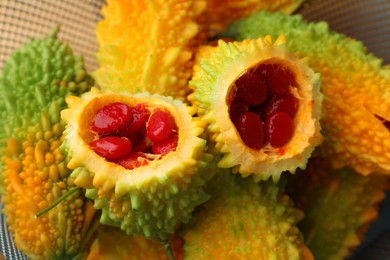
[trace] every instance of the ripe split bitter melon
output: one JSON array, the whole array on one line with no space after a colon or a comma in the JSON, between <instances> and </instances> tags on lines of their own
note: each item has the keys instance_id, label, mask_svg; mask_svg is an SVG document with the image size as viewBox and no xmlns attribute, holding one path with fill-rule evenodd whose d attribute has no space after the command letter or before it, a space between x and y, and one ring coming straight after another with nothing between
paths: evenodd
<instances>
[{"instance_id":1,"label":"ripe split bitter melon","mask_svg":"<svg viewBox=\"0 0 390 260\"><path fill-rule=\"evenodd\" d=\"M193 116L197 110L177 100L156 94L141 93L134 96L124 93L101 92L95 88L80 98L76 97L67 98L69 109L63 111L61 115L68 124L66 131L66 137L63 147L72 159L67 166L76 169L72 175L75 179L75 184L87 189L87 196L95 201L95 207L102 210L101 223L119 226L129 234L140 234L150 238L164 240L171 234L179 223L188 221L194 208L208 199L202 188L206 179L214 172L209 169L213 156L204 152L206 141L199 137L204 131L205 123L198 118ZM120 118L125 118L122 106L129 106L133 117L124 128L117 122L112 126L103 128L97 123L101 115L104 119L103 123L110 122L108 118L119 107ZM158 130L161 125L162 132L158 135L154 135ZM166 135L165 140L158 140L162 135ZM141 121L147 115L142 124L136 123ZM129 133L137 128L137 133ZM111 151L110 145L115 146Z\"/></svg>"},{"instance_id":2,"label":"ripe split bitter melon","mask_svg":"<svg viewBox=\"0 0 390 260\"><path fill-rule=\"evenodd\" d=\"M292 206L292 200L284 194L284 182L274 183L270 180L261 182L256 184L250 179L228 173L218 173L208 184L209 191L212 196L210 200L200 207L189 224L184 229L184 259L191 259L312 259L311 254L304 244L302 235L296 226L297 222L302 219L303 213Z\"/></svg>"},{"instance_id":3,"label":"ripe split bitter melon","mask_svg":"<svg viewBox=\"0 0 390 260\"><path fill-rule=\"evenodd\" d=\"M321 74L322 83L321 90L325 97L323 104L324 115L321 120L322 132L325 141L319 150L322 156L331 160L334 167L341 168L346 165L353 168L358 172L365 175L377 172L390 174L390 132L388 127L390 119L390 68L383 65L381 59L369 53L363 43L338 33L331 31L325 22L315 23L306 22L302 17L297 15L293 16L261 12L246 19L234 23L221 37L233 37L238 40L262 37L269 34L274 35L285 33L288 39L287 45L289 49L309 57L309 66Z\"/></svg>"},{"instance_id":4,"label":"ripe split bitter melon","mask_svg":"<svg viewBox=\"0 0 390 260\"><path fill-rule=\"evenodd\" d=\"M334 170L328 160L323 158L318 157L310 159L305 171L299 171L294 175L287 176L288 182L286 189L288 194L294 201L297 207L305 213L305 217L298 225L304 236L307 245L318 260L337 259L346 259L359 244L363 241L365 233L370 225L378 216L378 206L385 197L385 191L389 188L388 177L375 175L367 176L362 176L350 168L346 168Z\"/></svg>"},{"instance_id":5,"label":"ripe split bitter melon","mask_svg":"<svg viewBox=\"0 0 390 260\"><path fill-rule=\"evenodd\" d=\"M105 90L139 92L147 91L153 93L184 99L189 90L187 84L191 74L193 54L198 43L196 38L200 30L196 19L204 10L206 6L206 1L192 0L188 1L178 0L157 0L153 1L145 0L138 1L130 0L109 0L102 10L104 20L97 24L96 31L99 47L97 56L100 66L94 74L96 81L101 88Z\"/></svg>"},{"instance_id":6,"label":"ripe split bitter melon","mask_svg":"<svg viewBox=\"0 0 390 260\"><path fill-rule=\"evenodd\" d=\"M190 82L193 92L188 98L198 109L198 114L202 116L208 124L208 130L211 141L215 143L215 149L224 155L217 165L222 168L233 168L233 172L238 172L244 177L252 174L256 182L271 177L277 181L282 171L294 172L297 167L304 167L313 150L322 140L319 121L321 114L322 95L320 91L320 78L307 65L305 59L300 59L285 48L285 39L282 35L274 42L268 37L240 42L232 42L226 43L220 39L218 47L206 46L200 49L194 69L194 75Z\"/></svg>"},{"instance_id":7,"label":"ripe split bitter melon","mask_svg":"<svg viewBox=\"0 0 390 260\"><path fill-rule=\"evenodd\" d=\"M72 259L85 257L89 246L90 240L99 220L94 218L96 210L91 202L83 196L85 191L75 187L70 176L71 170L66 167L67 159L59 147L63 140L63 131L65 124L60 117L60 111L66 106L65 97L71 95L78 95L88 90L93 85L93 80L86 72L82 57L74 56L69 46L57 38L58 29L49 35L41 39L32 39L13 53L5 65L0 77L0 144L1 158L0 163L2 183L1 198L9 229L12 234L16 247L31 259ZM54 208L39 217L35 216L44 210L70 191L75 191Z\"/></svg>"}]
</instances>

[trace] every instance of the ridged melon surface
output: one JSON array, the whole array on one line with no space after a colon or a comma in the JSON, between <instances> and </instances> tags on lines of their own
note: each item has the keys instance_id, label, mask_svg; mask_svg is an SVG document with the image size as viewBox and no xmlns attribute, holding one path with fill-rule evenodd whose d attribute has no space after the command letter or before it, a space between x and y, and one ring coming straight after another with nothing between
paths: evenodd
<instances>
[{"instance_id":1,"label":"ridged melon surface","mask_svg":"<svg viewBox=\"0 0 390 260\"><path fill-rule=\"evenodd\" d=\"M74 55L72 49L56 36L60 30L56 29L45 37L31 39L15 51L5 64L0 76L0 168L2 212L6 217L8 228L17 248L31 259L72 259L85 257L87 252L90 240L99 221L94 218L96 211L91 202L85 198L85 190L76 188L70 175L72 170L66 167L68 159L60 150L60 146L64 139L63 132L66 123L60 118L60 111L66 107L65 98L70 95L78 95L88 90L93 84L93 80L86 72L82 57ZM43 212L65 194L71 191L75 191L58 205L37 218L38 213Z\"/></svg>"},{"instance_id":2,"label":"ridged melon surface","mask_svg":"<svg viewBox=\"0 0 390 260\"><path fill-rule=\"evenodd\" d=\"M332 169L330 162L323 158L311 158L305 171L300 171L293 175L288 176L287 193L294 201L297 207L305 212L305 217L298 225L304 236L305 242L314 254L315 258L320 260L335 259L345 259L350 256L354 249L364 241L364 237L368 227L378 218L378 207L385 197L385 193L389 186L388 177L372 175L368 177L361 175L349 168L338 169L336 170Z\"/></svg>"},{"instance_id":3,"label":"ridged melon surface","mask_svg":"<svg viewBox=\"0 0 390 260\"><path fill-rule=\"evenodd\" d=\"M213 173L210 162L214 157L204 152L207 141L200 137L204 130L205 123L194 115L196 110L179 101L166 97L144 93L136 95L125 93L102 92L95 88L80 97L68 97L69 109L63 111L61 115L67 123L65 142L63 148L71 158L68 166L76 170L72 175L75 179L75 184L87 189L87 196L95 201L95 207L102 210L101 223L119 226L129 234L141 234L150 238L164 240L171 234L179 223L188 221L194 208L209 198L202 188L206 181ZM148 165L129 170L98 155L90 148L89 144L94 138L94 134L90 131L93 117L97 110L110 102L120 102L132 105L143 103L150 109L163 108L170 112L176 122L179 139L176 150L157 160L151 160Z\"/></svg>"},{"instance_id":4,"label":"ridged melon surface","mask_svg":"<svg viewBox=\"0 0 390 260\"><path fill-rule=\"evenodd\" d=\"M285 38L282 36L274 42L270 37L260 38L256 40L246 40L242 42L225 42L220 39L218 47L211 47L207 46L199 50L193 77L189 83L194 92L189 96L189 100L198 108L198 112L208 124L208 130L211 141L216 143L215 147L217 151L223 155L222 159L217 163L220 168L233 168L233 172L238 172L244 177L253 174L255 181L264 180L270 177L277 181L283 171L294 172L297 167L304 167L314 148L322 142L319 120L321 113L322 94L320 92L320 82L319 75L313 72L307 65L305 60L299 58L288 50L285 45ZM229 97L235 82L239 77L260 64L280 64L289 68L295 76L298 84L293 94L299 101L298 110L294 120L294 132L290 142L282 147L273 147L267 144L260 150L251 149L241 139L229 115Z\"/></svg>"},{"instance_id":5,"label":"ridged melon surface","mask_svg":"<svg viewBox=\"0 0 390 260\"><path fill-rule=\"evenodd\" d=\"M289 14L293 13L305 0L232 0L207 0L207 7L201 16L203 22L211 35L215 34L226 28L231 23L237 20L245 18L252 14L261 10L266 10L270 12L281 12Z\"/></svg>"},{"instance_id":6,"label":"ridged melon surface","mask_svg":"<svg viewBox=\"0 0 390 260\"><path fill-rule=\"evenodd\" d=\"M210 200L199 208L194 217L185 229L184 259L311 259L311 254L304 245L302 235L296 226L297 222L301 220L303 216L302 212L293 207L291 199L284 194L283 182L276 184L269 180L255 184L253 180L226 172L216 175L208 187L212 196Z\"/></svg>"},{"instance_id":7,"label":"ridged melon surface","mask_svg":"<svg viewBox=\"0 0 390 260\"><path fill-rule=\"evenodd\" d=\"M145 92L143 91L184 99L189 91L187 84L191 76L193 54L198 44L197 37L200 31L199 26L196 21L197 17L203 12L206 6L206 1L160 0L155 1L143 0L138 1L130 0L109 0L102 10L104 19L96 25L96 33L99 46L97 56L100 66L94 73L97 84L103 89L116 91Z\"/></svg>"},{"instance_id":8,"label":"ridged melon surface","mask_svg":"<svg viewBox=\"0 0 390 260\"><path fill-rule=\"evenodd\" d=\"M288 39L287 45L289 49L309 58L308 65L321 74L322 83L321 90L325 97L323 104L324 115L320 122L323 129L324 142L319 150L323 156L331 160L334 167L341 168L345 166L351 167L361 174L366 175L378 172L390 174L390 132L387 125L390 120L390 69L384 65L382 60L369 52L363 43L339 33L332 31L326 22L315 23L306 21L299 15L292 16L265 12L260 12L250 17L235 23L222 35L226 37L234 37L238 40L247 39L255 39L270 34L274 36L284 33Z\"/></svg>"},{"instance_id":9,"label":"ridged melon surface","mask_svg":"<svg viewBox=\"0 0 390 260\"><path fill-rule=\"evenodd\" d=\"M169 260L167 253L164 250L162 244L156 241L150 240L144 237L137 235L139 236L126 235L126 233L118 228L102 225L98 229L96 238L90 249L87 260L108 260L117 259L140 260L146 259L161 260Z\"/></svg>"}]
</instances>

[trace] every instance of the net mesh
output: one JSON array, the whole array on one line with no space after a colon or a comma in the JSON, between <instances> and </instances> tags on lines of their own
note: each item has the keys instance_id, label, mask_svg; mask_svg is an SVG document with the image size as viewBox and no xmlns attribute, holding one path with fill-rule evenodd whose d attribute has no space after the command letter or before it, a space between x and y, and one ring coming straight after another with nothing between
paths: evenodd
<instances>
[{"instance_id":1,"label":"net mesh","mask_svg":"<svg viewBox=\"0 0 390 260\"><path fill-rule=\"evenodd\" d=\"M76 54L83 54L88 72L95 70L98 66L95 56L98 48L95 36L95 24L102 19L101 8L105 4L105 0L18 0L0 0L0 70L13 51L33 37L41 37L52 31L54 27L60 26L59 38L67 42ZM362 41L366 44L368 50L378 56L383 58L385 64L390 64L390 0L309 0L298 10L308 21L327 21L333 30L345 34ZM381 234L373 243L369 244L354 257L357 259L390 259L390 250L388 246L390 239L389 224L386 220L387 226L377 226L377 233ZM7 259L28 259L15 248L12 242L12 238L7 229L5 215L0 216L0 249ZM382 215L389 215L389 207L382 208Z\"/></svg>"},{"instance_id":2,"label":"net mesh","mask_svg":"<svg viewBox=\"0 0 390 260\"><path fill-rule=\"evenodd\" d=\"M321 21L327 21L331 29L338 32L343 33L351 37L364 42L368 50L377 56L383 58L385 64L390 64L390 1L388 0L328 0L308 1L299 11L307 20L316 22Z\"/></svg>"},{"instance_id":3,"label":"net mesh","mask_svg":"<svg viewBox=\"0 0 390 260\"><path fill-rule=\"evenodd\" d=\"M29 39L33 37L41 37L52 31L54 27L60 26L59 38L68 43L76 54L83 54L87 68L90 72L97 67L97 62L94 55L97 51L97 45L95 35L95 26L98 21L102 19L101 12L101 7L104 5L105 1L87 0L80 1L76 0L31 0L27 1L1 0L0 3L0 71L6 60L14 50L23 44Z\"/></svg>"}]
</instances>

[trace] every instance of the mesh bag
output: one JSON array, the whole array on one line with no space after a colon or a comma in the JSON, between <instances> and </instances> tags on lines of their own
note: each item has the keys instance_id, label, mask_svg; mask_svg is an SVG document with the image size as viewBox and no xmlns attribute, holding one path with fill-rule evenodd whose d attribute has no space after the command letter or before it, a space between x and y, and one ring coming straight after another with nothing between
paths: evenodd
<instances>
[{"instance_id":1,"label":"mesh bag","mask_svg":"<svg viewBox=\"0 0 390 260\"><path fill-rule=\"evenodd\" d=\"M95 56L98 49L95 35L95 24L102 19L101 7L106 3L102 0L85 0L81 1L75 0L19 0L0 0L0 70L2 70L4 63L13 51L32 37L41 37L51 31L56 26L60 26L59 38L67 42L76 54L83 54L87 69L91 72L98 67ZM383 58L385 64L390 64L390 1L386 0L341 0L310 0L297 11L310 21L327 21L333 30L345 34L362 41L366 44L368 50L378 56ZM390 203L386 200L381 207L381 217L378 222L374 224L368 233L368 239L356 252L354 259L390 259L390 224L387 220L390 214ZM12 241L12 237L7 228L5 216L1 214L0 221L0 250L7 259L28 259L16 249Z\"/></svg>"}]
</instances>

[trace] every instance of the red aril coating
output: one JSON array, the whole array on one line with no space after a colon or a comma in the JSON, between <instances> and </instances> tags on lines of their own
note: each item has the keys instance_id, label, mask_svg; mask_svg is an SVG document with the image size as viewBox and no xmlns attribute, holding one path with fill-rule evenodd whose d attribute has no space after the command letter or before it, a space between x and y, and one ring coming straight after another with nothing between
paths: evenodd
<instances>
[{"instance_id":1,"label":"red aril coating","mask_svg":"<svg viewBox=\"0 0 390 260\"><path fill-rule=\"evenodd\" d=\"M263 123L259 115L252 112L244 112L238 117L235 125L238 132L243 142L249 147L256 150L260 150L263 146L264 140L264 134Z\"/></svg>"},{"instance_id":2,"label":"red aril coating","mask_svg":"<svg viewBox=\"0 0 390 260\"><path fill-rule=\"evenodd\" d=\"M159 109L155 109L149 119L147 126L147 136L154 142L160 142L168 138L175 128L175 124L174 120L168 111L163 110Z\"/></svg>"},{"instance_id":3,"label":"red aril coating","mask_svg":"<svg viewBox=\"0 0 390 260\"><path fill-rule=\"evenodd\" d=\"M237 90L236 94L238 98L239 98L245 102L250 105L258 105L262 103L266 100L268 93L267 87L265 82L261 79L259 75L255 74L253 70L249 71L236 80L235 85L236 83Z\"/></svg>"},{"instance_id":4,"label":"red aril coating","mask_svg":"<svg viewBox=\"0 0 390 260\"><path fill-rule=\"evenodd\" d=\"M287 144L291 139L293 135L293 121L290 115L286 113L282 112L278 112L269 116L266 120L265 125L265 135L266 139L270 144L271 146L276 147L281 147Z\"/></svg>"},{"instance_id":5,"label":"red aril coating","mask_svg":"<svg viewBox=\"0 0 390 260\"><path fill-rule=\"evenodd\" d=\"M265 63L259 65L256 69L256 74L260 75L265 82L270 93L276 95L282 95L290 93L290 87L294 87L297 85L294 74L285 66L281 64L274 63L270 64Z\"/></svg>"},{"instance_id":6,"label":"red aril coating","mask_svg":"<svg viewBox=\"0 0 390 260\"><path fill-rule=\"evenodd\" d=\"M92 129L94 131L100 135L109 135L114 134L122 130L132 119L132 113L130 109L127 105L123 103L115 102L116 103L111 103L102 107L102 108L98 110L96 114L93 122Z\"/></svg>"},{"instance_id":7,"label":"red aril coating","mask_svg":"<svg viewBox=\"0 0 390 260\"><path fill-rule=\"evenodd\" d=\"M160 142L154 143L152 149L153 154L158 154L165 155L172 151L175 151L178 143L178 135L176 132L172 132L170 136L166 139Z\"/></svg>"},{"instance_id":8,"label":"red aril coating","mask_svg":"<svg viewBox=\"0 0 390 260\"><path fill-rule=\"evenodd\" d=\"M247 72L235 81L235 87L226 103L229 105L229 112L230 118L234 124L242 140L248 147L259 150L267 143L274 147L280 148L289 142L293 135L293 119L296 114L298 109L299 101L292 93L292 88L297 87L297 84L294 72L289 68L288 64L277 63L269 60L247 71Z\"/></svg>"},{"instance_id":9,"label":"red aril coating","mask_svg":"<svg viewBox=\"0 0 390 260\"><path fill-rule=\"evenodd\" d=\"M272 114L279 112L283 112L288 114L292 117L294 116L297 111L298 105L298 101L296 97L292 94L286 94L288 95L275 96L268 102L266 108L264 112L265 118L267 118Z\"/></svg>"},{"instance_id":10,"label":"red aril coating","mask_svg":"<svg viewBox=\"0 0 390 260\"><path fill-rule=\"evenodd\" d=\"M152 145L145 141L147 140L143 139L141 141L137 143L135 147L133 149L134 152L140 152L147 153L151 153L152 147Z\"/></svg>"},{"instance_id":11,"label":"red aril coating","mask_svg":"<svg viewBox=\"0 0 390 260\"><path fill-rule=\"evenodd\" d=\"M131 141L133 148L134 151L134 148L138 142L139 143L143 138L144 140L144 138L143 134L139 133L138 134L134 134L126 137L127 138Z\"/></svg>"},{"instance_id":12,"label":"red aril coating","mask_svg":"<svg viewBox=\"0 0 390 260\"><path fill-rule=\"evenodd\" d=\"M139 133L126 137L131 141L132 145L132 151L135 152L140 152L147 153L151 152L151 149L152 145L151 141L147 142L147 138L145 135L145 133Z\"/></svg>"},{"instance_id":13,"label":"red aril coating","mask_svg":"<svg viewBox=\"0 0 390 260\"><path fill-rule=\"evenodd\" d=\"M148 120L150 115L150 111L146 108L144 104L138 104L135 106L130 108L132 113L132 119L123 130L118 133L118 135L123 136L130 136L141 132L146 129L146 124Z\"/></svg>"},{"instance_id":14,"label":"red aril coating","mask_svg":"<svg viewBox=\"0 0 390 260\"><path fill-rule=\"evenodd\" d=\"M251 106L249 107L249 111L253 112L260 115L263 120L265 118L263 117L266 107L271 99L272 99L272 96L268 96L266 100L261 104L255 106Z\"/></svg>"},{"instance_id":15,"label":"red aril coating","mask_svg":"<svg viewBox=\"0 0 390 260\"><path fill-rule=\"evenodd\" d=\"M145 154L141 152L134 152L127 156L118 160L114 161L114 163L118 164L129 170L131 170L139 167L144 166L148 164L148 160Z\"/></svg>"},{"instance_id":16,"label":"red aril coating","mask_svg":"<svg viewBox=\"0 0 390 260\"><path fill-rule=\"evenodd\" d=\"M231 103L229 112L231 120L233 123L237 121L238 116L244 112L248 111L248 105L244 102L238 99L234 99Z\"/></svg>"},{"instance_id":17,"label":"red aril coating","mask_svg":"<svg viewBox=\"0 0 390 260\"><path fill-rule=\"evenodd\" d=\"M109 160L115 160L123 157L131 153L132 151L132 144L130 140L126 138L122 137L110 136L106 136L108 137L103 137L89 143L90 147L99 155Z\"/></svg>"}]
</instances>

